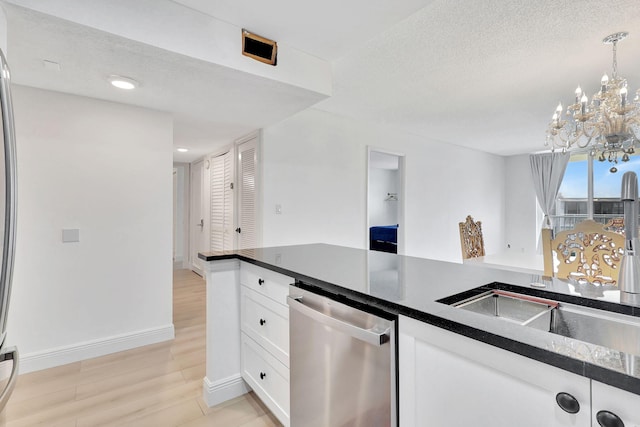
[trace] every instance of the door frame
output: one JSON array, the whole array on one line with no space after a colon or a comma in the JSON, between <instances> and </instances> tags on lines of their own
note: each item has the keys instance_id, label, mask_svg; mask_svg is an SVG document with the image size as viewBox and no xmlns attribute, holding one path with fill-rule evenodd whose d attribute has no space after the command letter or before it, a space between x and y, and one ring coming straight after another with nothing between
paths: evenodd
<instances>
[{"instance_id":1,"label":"door frame","mask_svg":"<svg viewBox=\"0 0 640 427\"><path fill-rule=\"evenodd\" d=\"M182 229L178 231L182 238L183 255L180 268L185 269L190 269L191 235L190 225L191 220L191 164L182 162L173 163L174 169L183 170L183 183L182 187L178 186L178 193L182 192L182 198L183 208L181 213L183 218ZM174 261L174 266L176 265Z\"/></svg>"},{"instance_id":2,"label":"door frame","mask_svg":"<svg viewBox=\"0 0 640 427\"><path fill-rule=\"evenodd\" d=\"M398 157L398 172L399 176L398 189L398 224L399 224L397 236L398 239L397 254L401 255L405 255L405 232L406 224L405 220L406 186L406 154L399 152L368 145L366 152L366 179L365 202L365 247L369 251L369 230L370 226L369 207L369 199L370 171L371 167L370 162L372 152L376 152L384 154L391 155Z\"/></svg>"},{"instance_id":3,"label":"door frame","mask_svg":"<svg viewBox=\"0 0 640 427\"><path fill-rule=\"evenodd\" d=\"M205 203L205 190L204 185L205 181L204 177L205 175L207 158L201 158L191 163L189 170L189 243L188 266L191 270L202 276L203 274L203 270L198 264L196 259L197 255L193 255L199 250L195 247L198 240L195 235L196 231L198 230L195 217L196 213L194 207L194 199L195 201L197 196L200 200L200 216L203 221L202 233L206 235L205 228L207 225L207 220L205 217L203 207ZM196 186L193 185L194 175L200 163L202 164L202 172L200 186L200 195L195 195L194 193Z\"/></svg>"},{"instance_id":4,"label":"door frame","mask_svg":"<svg viewBox=\"0 0 640 427\"><path fill-rule=\"evenodd\" d=\"M176 262L176 249L178 237L178 224L177 220L178 216L178 170L175 164L173 166L173 212L172 214L173 218L172 257L173 268L175 268Z\"/></svg>"}]
</instances>

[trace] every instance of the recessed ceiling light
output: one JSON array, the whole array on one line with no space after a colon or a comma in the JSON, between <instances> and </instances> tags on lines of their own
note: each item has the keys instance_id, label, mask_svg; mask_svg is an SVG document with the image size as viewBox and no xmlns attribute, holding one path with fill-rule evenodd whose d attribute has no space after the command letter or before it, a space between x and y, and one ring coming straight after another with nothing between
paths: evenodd
<instances>
[{"instance_id":1,"label":"recessed ceiling light","mask_svg":"<svg viewBox=\"0 0 640 427\"><path fill-rule=\"evenodd\" d=\"M108 81L114 86L121 89L130 90L137 88L140 84L136 80L126 77L114 75L109 76Z\"/></svg>"},{"instance_id":2,"label":"recessed ceiling light","mask_svg":"<svg viewBox=\"0 0 640 427\"><path fill-rule=\"evenodd\" d=\"M186 148L178 148L177 151L180 152L187 152L190 151Z\"/></svg>"}]
</instances>

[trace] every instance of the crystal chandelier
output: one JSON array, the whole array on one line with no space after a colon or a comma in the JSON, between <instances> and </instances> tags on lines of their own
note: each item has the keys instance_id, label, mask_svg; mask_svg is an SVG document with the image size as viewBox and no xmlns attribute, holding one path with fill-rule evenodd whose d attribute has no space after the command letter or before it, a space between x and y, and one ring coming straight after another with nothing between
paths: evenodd
<instances>
[{"instance_id":1,"label":"crystal chandelier","mask_svg":"<svg viewBox=\"0 0 640 427\"><path fill-rule=\"evenodd\" d=\"M629 155L634 153L640 142L637 135L640 135L640 89L632 101L629 100L627 81L617 75L617 60L616 56L617 42L627 37L628 32L620 32L608 36L603 39L604 44L613 44L613 63L611 80L606 74L601 78L600 90L592 97L591 102L579 86L575 92L575 102L567 107L564 117L562 103L558 105L547 130L545 145L551 146L552 152L559 148L564 152L572 148L589 148L592 156L598 155L598 160L603 161L607 160L614 164L609 171L616 172L618 159L624 162L629 161Z\"/></svg>"}]
</instances>

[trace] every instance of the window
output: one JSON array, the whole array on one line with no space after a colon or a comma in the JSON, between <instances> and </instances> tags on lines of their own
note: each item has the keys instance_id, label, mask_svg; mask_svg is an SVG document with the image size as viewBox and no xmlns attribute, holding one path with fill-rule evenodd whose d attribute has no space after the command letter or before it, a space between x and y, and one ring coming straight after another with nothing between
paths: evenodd
<instances>
[{"instance_id":1,"label":"window","mask_svg":"<svg viewBox=\"0 0 640 427\"><path fill-rule=\"evenodd\" d=\"M589 157L585 154L572 155L567 167L557 196L555 210L551 215L555 233L572 228L579 222L588 217L588 167Z\"/></svg>"},{"instance_id":2,"label":"window","mask_svg":"<svg viewBox=\"0 0 640 427\"><path fill-rule=\"evenodd\" d=\"M633 155L628 162L619 161L616 165L607 161L601 162L585 153L571 155L556 201L555 210L552 214L554 229L555 233L573 228L577 223L588 218L589 201L592 200L593 214L593 219L604 224L614 218L622 217L624 213L623 204L620 200L621 179L624 173L628 171L633 171L640 176L640 155ZM593 187L590 198L588 184L589 178L589 162L593 162ZM611 172L612 165L617 168L617 172Z\"/></svg>"},{"instance_id":3,"label":"window","mask_svg":"<svg viewBox=\"0 0 640 427\"><path fill-rule=\"evenodd\" d=\"M573 201L565 201L564 208L564 214L571 215L587 215L587 201Z\"/></svg>"},{"instance_id":4,"label":"window","mask_svg":"<svg viewBox=\"0 0 640 427\"><path fill-rule=\"evenodd\" d=\"M623 203L619 201L594 201L594 215L621 216L624 214Z\"/></svg>"}]
</instances>

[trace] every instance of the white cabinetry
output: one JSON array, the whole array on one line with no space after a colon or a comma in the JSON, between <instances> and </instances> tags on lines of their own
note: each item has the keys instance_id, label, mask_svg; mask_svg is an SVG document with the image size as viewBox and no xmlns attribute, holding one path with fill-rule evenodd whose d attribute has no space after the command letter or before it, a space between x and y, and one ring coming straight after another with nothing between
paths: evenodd
<instances>
[{"instance_id":1,"label":"white cabinetry","mask_svg":"<svg viewBox=\"0 0 640 427\"><path fill-rule=\"evenodd\" d=\"M247 288L243 285L241 288L241 330L274 356L283 364L288 367L289 365L289 338L288 307L282 305L269 298Z\"/></svg>"},{"instance_id":2,"label":"white cabinetry","mask_svg":"<svg viewBox=\"0 0 640 427\"><path fill-rule=\"evenodd\" d=\"M241 303L241 374L243 378L271 411L285 426L289 426L289 313L286 301L290 285L295 279L243 262L240 266Z\"/></svg>"},{"instance_id":3,"label":"white cabinetry","mask_svg":"<svg viewBox=\"0 0 640 427\"><path fill-rule=\"evenodd\" d=\"M399 378L400 426L405 427L431 425L513 427L589 426L591 418L590 380L568 372L413 319L401 316L399 320ZM556 401L557 393L569 393L580 405L578 413L570 414L561 409Z\"/></svg>"},{"instance_id":4,"label":"white cabinetry","mask_svg":"<svg viewBox=\"0 0 640 427\"><path fill-rule=\"evenodd\" d=\"M625 427L640 427L640 396L592 380L592 427L618 427L622 425L617 420L621 421ZM597 421L600 416L602 424Z\"/></svg>"}]
</instances>

